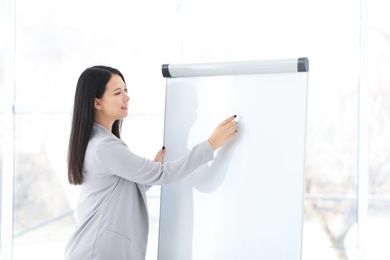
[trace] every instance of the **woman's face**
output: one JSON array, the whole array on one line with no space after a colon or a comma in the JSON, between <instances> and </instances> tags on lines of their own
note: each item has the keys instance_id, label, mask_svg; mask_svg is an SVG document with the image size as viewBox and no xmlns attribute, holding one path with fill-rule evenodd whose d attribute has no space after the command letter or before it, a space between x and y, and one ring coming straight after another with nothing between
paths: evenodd
<instances>
[{"instance_id":1,"label":"woman's face","mask_svg":"<svg viewBox=\"0 0 390 260\"><path fill-rule=\"evenodd\" d=\"M127 93L127 88L121 77L119 75L113 74L111 78L107 84L105 91L101 99L95 99L95 107L99 112L101 116L108 120L113 121L125 118L128 114L128 103L130 99Z\"/></svg>"}]
</instances>

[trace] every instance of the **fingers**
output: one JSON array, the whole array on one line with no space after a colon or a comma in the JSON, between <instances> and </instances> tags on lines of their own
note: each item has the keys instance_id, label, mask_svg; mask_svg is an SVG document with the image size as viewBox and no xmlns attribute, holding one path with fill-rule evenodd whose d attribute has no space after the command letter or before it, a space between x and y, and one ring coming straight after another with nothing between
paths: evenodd
<instances>
[{"instance_id":1,"label":"fingers","mask_svg":"<svg viewBox=\"0 0 390 260\"><path fill-rule=\"evenodd\" d=\"M221 123L220 127L222 128L223 132L228 135L228 137L233 134L235 135L237 133L238 127L237 122L233 120L236 117L234 116L233 116L224 121L225 123L228 120L232 120L230 121L229 121L223 125Z\"/></svg>"},{"instance_id":2,"label":"fingers","mask_svg":"<svg viewBox=\"0 0 390 260\"><path fill-rule=\"evenodd\" d=\"M229 132L231 133L237 131L238 126L236 121L232 121L228 123L225 126L228 131Z\"/></svg>"},{"instance_id":3,"label":"fingers","mask_svg":"<svg viewBox=\"0 0 390 260\"><path fill-rule=\"evenodd\" d=\"M232 139L237 133L237 129L238 129L237 123L234 119L236 118L236 114L226 119L216 127L214 131L208 140L212 146L213 150L215 150L222 146Z\"/></svg>"},{"instance_id":4,"label":"fingers","mask_svg":"<svg viewBox=\"0 0 390 260\"><path fill-rule=\"evenodd\" d=\"M225 129L229 134L229 135L237 132L238 126L236 121L233 120L238 116L234 115L224 120L219 126Z\"/></svg>"},{"instance_id":5,"label":"fingers","mask_svg":"<svg viewBox=\"0 0 390 260\"><path fill-rule=\"evenodd\" d=\"M162 149L159 150L154 159L154 161L158 162L163 163L164 157L166 150L165 151L165 146L163 146Z\"/></svg>"},{"instance_id":6,"label":"fingers","mask_svg":"<svg viewBox=\"0 0 390 260\"><path fill-rule=\"evenodd\" d=\"M159 152L160 157L163 158L166 152L165 147L164 145L161 150Z\"/></svg>"},{"instance_id":7,"label":"fingers","mask_svg":"<svg viewBox=\"0 0 390 260\"><path fill-rule=\"evenodd\" d=\"M235 115L233 116L232 116L226 119L221 123L219 124L223 126L224 126L234 120L237 116Z\"/></svg>"}]
</instances>

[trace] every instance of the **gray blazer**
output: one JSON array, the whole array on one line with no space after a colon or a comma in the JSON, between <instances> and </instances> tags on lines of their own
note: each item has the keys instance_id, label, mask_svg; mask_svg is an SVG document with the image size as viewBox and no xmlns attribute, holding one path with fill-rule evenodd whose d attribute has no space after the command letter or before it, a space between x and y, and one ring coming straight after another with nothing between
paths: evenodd
<instances>
[{"instance_id":1,"label":"gray blazer","mask_svg":"<svg viewBox=\"0 0 390 260\"><path fill-rule=\"evenodd\" d=\"M93 132L86 151L84 166L84 182L81 188L80 196L77 208L77 225L67 244L65 251L65 260L145 260L148 232L148 215L145 185L160 185L174 182L187 175L198 167L214 158L213 151L207 140L197 145L186 155L174 161L167 162L163 164L142 158L131 152L123 141L119 139L101 125L94 123Z\"/></svg>"}]
</instances>

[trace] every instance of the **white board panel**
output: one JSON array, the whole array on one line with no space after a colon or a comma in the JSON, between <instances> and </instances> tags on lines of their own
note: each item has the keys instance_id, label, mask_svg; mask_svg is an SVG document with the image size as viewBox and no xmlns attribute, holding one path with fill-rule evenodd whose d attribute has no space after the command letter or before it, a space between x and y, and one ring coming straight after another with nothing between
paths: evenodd
<instances>
[{"instance_id":1,"label":"white board panel","mask_svg":"<svg viewBox=\"0 0 390 260\"><path fill-rule=\"evenodd\" d=\"M161 196L160 230L158 260L228 260L247 259L282 260L297 260L301 258L305 144L307 93L307 72L223 76L174 78L167 78L164 144L167 149L165 160L175 159L184 154L193 146L209 137L217 124L227 117L236 114L239 127L238 136L217 152L214 161L201 167L189 176L174 184L163 186Z\"/></svg>"}]
</instances>

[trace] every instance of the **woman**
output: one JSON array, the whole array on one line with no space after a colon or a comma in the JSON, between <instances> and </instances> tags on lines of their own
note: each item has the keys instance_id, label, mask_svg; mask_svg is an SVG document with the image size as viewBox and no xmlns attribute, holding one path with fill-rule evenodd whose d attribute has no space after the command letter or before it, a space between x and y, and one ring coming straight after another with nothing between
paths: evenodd
<instances>
[{"instance_id":1,"label":"woman","mask_svg":"<svg viewBox=\"0 0 390 260\"><path fill-rule=\"evenodd\" d=\"M65 254L65 260L84 260L88 259L101 260L129 260L144 260L146 251L148 231L148 217L145 191L148 185L160 185L174 182L187 175L201 165L213 159L213 152L231 140L237 134L237 125L234 120L235 116L230 117L217 126L209 138L195 146L189 153L174 161L164 162L165 146L160 150L153 161L142 158L132 153L120 138L121 120L127 116L129 99L124 77L117 69L104 66L95 66L85 70L81 75L78 81L75 96L71 133L68 154L68 177L71 184L82 185L77 210L77 217L78 223L66 247Z\"/></svg>"}]
</instances>

